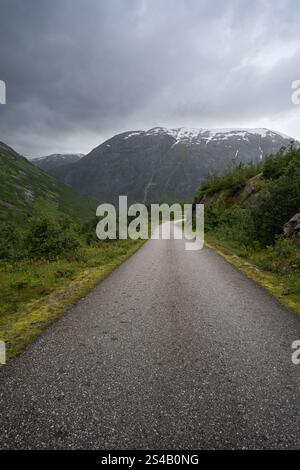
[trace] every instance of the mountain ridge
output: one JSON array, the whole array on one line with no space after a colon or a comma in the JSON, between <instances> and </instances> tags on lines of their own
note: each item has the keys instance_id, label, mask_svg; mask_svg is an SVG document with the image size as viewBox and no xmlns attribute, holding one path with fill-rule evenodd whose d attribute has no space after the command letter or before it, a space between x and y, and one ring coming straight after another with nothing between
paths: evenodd
<instances>
[{"instance_id":1,"label":"mountain ridge","mask_svg":"<svg viewBox=\"0 0 300 470\"><path fill-rule=\"evenodd\" d=\"M223 173L239 163L258 163L271 153L275 153L295 139L265 128L250 129L240 128L219 129L189 128L184 127L174 128L155 127L148 130L137 130L124 132L116 135L97 146L88 154L77 162L64 167L54 169L53 174L83 192L106 202L117 203L119 195L127 195L130 202L158 203L190 200L201 183L209 177Z\"/></svg>"},{"instance_id":2,"label":"mountain ridge","mask_svg":"<svg viewBox=\"0 0 300 470\"><path fill-rule=\"evenodd\" d=\"M31 159L27 159L33 164L44 170L51 172L51 170L64 165L68 165L72 163L75 163L85 156L81 153L71 153L65 154L56 153L45 156L38 157Z\"/></svg>"}]
</instances>

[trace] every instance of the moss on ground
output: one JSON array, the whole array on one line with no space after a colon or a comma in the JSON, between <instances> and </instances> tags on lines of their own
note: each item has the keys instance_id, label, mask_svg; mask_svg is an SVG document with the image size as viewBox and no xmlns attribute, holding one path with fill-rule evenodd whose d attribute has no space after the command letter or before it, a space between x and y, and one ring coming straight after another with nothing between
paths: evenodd
<instances>
[{"instance_id":1,"label":"moss on ground","mask_svg":"<svg viewBox=\"0 0 300 470\"><path fill-rule=\"evenodd\" d=\"M40 261L26 261L16 264L3 263L0 268L0 340L6 341L7 361L17 355L52 323L60 317L73 305L137 250L144 242L140 240L136 241L126 240L99 244L99 246L84 248L77 260L58 260L54 262Z\"/></svg>"},{"instance_id":2,"label":"moss on ground","mask_svg":"<svg viewBox=\"0 0 300 470\"><path fill-rule=\"evenodd\" d=\"M295 313L300 314L300 291L292 288L298 280L285 275L272 272L265 270L253 263L250 256L248 259L237 255L226 243L215 238L210 234L206 234L205 245L214 250L223 257L230 263L239 269L251 279L259 284L275 297L276 297L283 306Z\"/></svg>"}]
</instances>

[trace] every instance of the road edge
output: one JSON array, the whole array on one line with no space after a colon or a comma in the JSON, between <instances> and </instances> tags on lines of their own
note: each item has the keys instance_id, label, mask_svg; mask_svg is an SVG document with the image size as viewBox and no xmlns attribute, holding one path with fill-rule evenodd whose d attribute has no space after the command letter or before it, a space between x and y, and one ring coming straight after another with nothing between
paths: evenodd
<instances>
[{"instance_id":1,"label":"road edge","mask_svg":"<svg viewBox=\"0 0 300 470\"><path fill-rule=\"evenodd\" d=\"M44 332L49 327L69 311L69 309L91 292L94 288L107 278L113 271L121 265L139 250L144 244L145 240L139 240L126 254L118 257L111 262L95 268L85 269L66 286L51 293L51 296L42 297L28 306L30 311L25 311L23 316L20 319L5 330L1 331L1 340L5 341L6 349L6 365L0 364L0 368L5 366L15 357L20 354Z\"/></svg>"},{"instance_id":2,"label":"road edge","mask_svg":"<svg viewBox=\"0 0 300 470\"><path fill-rule=\"evenodd\" d=\"M285 294L285 286L280 279L280 277L261 269L257 266L242 258L237 255L229 249L210 239L209 242L205 240L205 246L206 246L214 251L224 258L229 263L234 266L246 275L250 279L263 288L280 302L280 304L295 314L300 315L300 299L290 298Z\"/></svg>"}]
</instances>

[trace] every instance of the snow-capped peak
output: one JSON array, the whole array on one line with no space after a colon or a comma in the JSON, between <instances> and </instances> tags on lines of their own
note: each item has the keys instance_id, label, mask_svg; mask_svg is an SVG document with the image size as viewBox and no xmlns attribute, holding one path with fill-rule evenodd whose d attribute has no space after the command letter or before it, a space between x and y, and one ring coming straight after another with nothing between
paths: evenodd
<instances>
[{"instance_id":1,"label":"snow-capped peak","mask_svg":"<svg viewBox=\"0 0 300 470\"><path fill-rule=\"evenodd\" d=\"M217 128L215 129L199 128L200 129L183 127L175 128L156 127L147 131L146 130L146 135L154 135L165 134L169 135L175 139L174 145L181 143L196 143L201 141L207 144L212 141L226 140L235 136L242 140L249 140L249 136L259 136L260 138L264 138L268 137L273 138L280 137L284 139L293 140L293 139L286 135L263 128Z\"/></svg>"}]
</instances>

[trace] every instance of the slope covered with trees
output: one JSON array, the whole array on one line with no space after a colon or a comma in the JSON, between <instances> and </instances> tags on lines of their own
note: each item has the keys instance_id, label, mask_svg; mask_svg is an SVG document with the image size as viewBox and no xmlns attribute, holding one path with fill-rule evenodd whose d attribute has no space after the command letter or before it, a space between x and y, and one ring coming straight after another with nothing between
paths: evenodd
<instances>
[{"instance_id":1,"label":"slope covered with trees","mask_svg":"<svg viewBox=\"0 0 300 470\"><path fill-rule=\"evenodd\" d=\"M260 165L241 166L222 176L210 179L202 185L194 201L205 204L205 225L206 239L214 245L229 250L228 252L241 256L260 268L279 277L284 286L282 294L300 296L300 238L296 230L291 230L288 234L284 228L291 218L300 212L300 150L292 145L286 149L283 149L276 154L270 156Z\"/></svg>"}]
</instances>

